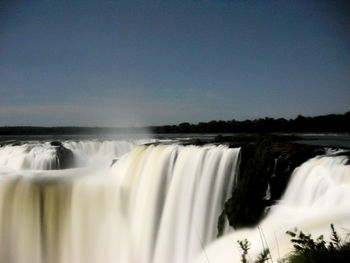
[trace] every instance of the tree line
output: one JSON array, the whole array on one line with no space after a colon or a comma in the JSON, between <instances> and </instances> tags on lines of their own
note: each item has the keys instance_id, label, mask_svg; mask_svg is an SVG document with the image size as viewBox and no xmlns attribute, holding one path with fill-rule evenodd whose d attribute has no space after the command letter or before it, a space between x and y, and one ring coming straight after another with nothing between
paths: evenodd
<instances>
[{"instance_id":1,"label":"tree line","mask_svg":"<svg viewBox=\"0 0 350 263\"><path fill-rule=\"evenodd\" d=\"M350 110L344 114L332 114L313 117L307 117L300 115L296 119L274 118L269 117L250 120L239 121L234 119L226 121L220 120L219 121L213 120L209 122L201 122L197 124L193 124L186 122L175 125L171 125L144 127L134 127L130 128L116 127L42 127L22 126L0 127L0 135L54 135L91 134L144 133L145 128L155 133L252 133L275 132L350 132Z\"/></svg>"},{"instance_id":2,"label":"tree line","mask_svg":"<svg viewBox=\"0 0 350 263\"><path fill-rule=\"evenodd\" d=\"M251 120L238 121L234 119L227 121L219 121L201 122L197 124L192 124L187 122L181 123L178 125L169 125L152 127L153 133L248 133L271 132L350 132L350 111L343 114L332 114L313 117L307 117L300 115L297 118L288 120L284 118L280 118L276 119L267 117Z\"/></svg>"}]
</instances>

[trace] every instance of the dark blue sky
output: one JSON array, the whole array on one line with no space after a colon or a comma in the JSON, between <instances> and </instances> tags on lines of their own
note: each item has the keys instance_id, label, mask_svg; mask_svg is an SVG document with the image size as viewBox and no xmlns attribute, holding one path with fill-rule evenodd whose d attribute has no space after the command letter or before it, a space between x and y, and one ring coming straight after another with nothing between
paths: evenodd
<instances>
[{"instance_id":1,"label":"dark blue sky","mask_svg":"<svg viewBox=\"0 0 350 263\"><path fill-rule=\"evenodd\" d=\"M0 2L0 125L94 125L113 126L169 124L187 121L191 122L253 118L269 116L290 118L301 114L310 116L331 113L343 113L350 110L350 34L349 5L342 1L200 1L135 1L59 0L23 1L9 0Z\"/></svg>"}]
</instances>

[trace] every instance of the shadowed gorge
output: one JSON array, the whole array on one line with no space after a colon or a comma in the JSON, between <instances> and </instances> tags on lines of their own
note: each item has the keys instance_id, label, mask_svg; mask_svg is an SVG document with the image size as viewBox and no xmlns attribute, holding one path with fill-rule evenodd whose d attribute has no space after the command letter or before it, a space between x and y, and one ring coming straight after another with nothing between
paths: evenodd
<instances>
[{"instance_id":1,"label":"shadowed gorge","mask_svg":"<svg viewBox=\"0 0 350 263\"><path fill-rule=\"evenodd\" d=\"M325 150L319 147L294 144L287 141L290 137L266 136L258 136L255 141L242 146L240 154L239 175L236 179L231 198L225 203L225 207L220 219L218 227L220 234L222 229L221 222L224 222L226 216L228 218L230 225L237 229L242 227L253 226L257 224L266 213L265 209L273 204L280 199L286 188L290 177L295 168L299 166L304 162L317 155L325 154Z\"/></svg>"},{"instance_id":2,"label":"shadowed gorge","mask_svg":"<svg viewBox=\"0 0 350 263\"><path fill-rule=\"evenodd\" d=\"M266 216L254 227L244 228L236 230L220 238L207 247L205 254L200 257L196 262L207 262L208 260L214 262L241 262L241 255L239 250L232 249L234 241L248 239L251 243L250 255L254 260L265 249L268 247L273 260L280 260L291 251L291 244L286 232L297 227L306 233L315 236L324 235L326 241L331 236L329 226L332 222L336 227L348 229L350 217L349 216L349 204L347 200L350 196L350 183L349 185L350 167L347 163L349 158L341 156L317 156L310 159L294 170L285 192L280 200L270 208ZM346 240L347 233L342 233L341 239Z\"/></svg>"}]
</instances>

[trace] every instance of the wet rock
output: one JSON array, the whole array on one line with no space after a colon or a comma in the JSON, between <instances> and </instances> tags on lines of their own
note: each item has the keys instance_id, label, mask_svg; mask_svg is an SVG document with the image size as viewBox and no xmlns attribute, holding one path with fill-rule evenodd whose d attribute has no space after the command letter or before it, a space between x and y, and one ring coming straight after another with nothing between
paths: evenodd
<instances>
[{"instance_id":1,"label":"wet rock","mask_svg":"<svg viewBox=\"0 0 350 263\"><path fill-rule=\"evenodd\" d=\"M16 141L12 143L11 142L11 146L19 146L23 144L24 143L20 141Z\"/></svg>"},{"instance_id":2,"label":"wet rock","mask_svg":"<svg viewBox=\"0 0 350 263\"><path fill-rule=\"evenodd\" d=\"M73 152L69 149L68 149L61 145L56 148L57 160L57 168L55 169L64 169L73 168L74 166L74 156Z\"/></svg>"},{"instance_id":3,"label":"wet rock","mask_svg":"<svg viewBox=\"0 0 350 263\"><path fill-rule=\"evenodd\" d=\"M62 146L62 143L59 141L53 141L49 143L51 144L49 145L54 146Z\"/></svg>"},{"instance_id":4,"label":"wet rock","mask_svg":"<svg viewBox=\"0 0 350 263\"><path fill-rule=\"evenodd\" d=\"M113 159L110 166L111 167L119 160L117 159Z\"/></svg>"},{"instance_id":5,"label":"wet rock","mask_svg":"<svg viewBox=\"0 0 350 263\"><path fill-rule=\"evenodd\" d=\"M264 217L266 209L280 199L286 188L291 175L295 168L299 166L307 160L317 155L326 153L323 149L319 147L296 144L279 140L270 136L260 137L257 141L246 144L242 147L240 155L239 174L236 178L236 182L230 199L226 201L223 211L219 218L218 229L219 234L222 233L225 220L226 217L231 225L236 229L246 227L254 226ZM265 198L267 193L269 187L269 198Z\"/></svg>"}]
</instances>

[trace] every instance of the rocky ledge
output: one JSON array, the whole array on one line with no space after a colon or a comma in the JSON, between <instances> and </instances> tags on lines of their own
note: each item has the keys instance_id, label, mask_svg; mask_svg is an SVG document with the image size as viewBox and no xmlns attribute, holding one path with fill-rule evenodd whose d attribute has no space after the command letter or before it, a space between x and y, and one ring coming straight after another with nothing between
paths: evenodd
<instances>
[{"instance_id":1,"label":"rocky ledge","mask_svg":"<svg viewBox=\"0 0 350 263\"><path fill-rule=\"evenodd\" d=\"M244 227L248 227L256 225L265 215L269 206L273 205L276 201L280 199L285 190L293 170L307 160L317 155L325 154L324 147L303 145L291 142L290 138L275 136L265 135L263 136L257 136L252 140L240 145L241 146L239 170L238 176L235 179L235 185L230 199L226 201L224 208L219 218L218 227L218 233L221 234L223 230L225 219L227 218L230 225L236 229Z\"/></svg>"},{"instance_id":2,"label":"rocky ledge","mask_svg":"<svg viewBox=\"0 0 350 263\"><path fill-rule=\"evenodd\" d=\"M55 147L57 159L56 157L56 163L53 167L53 169L64 169L73 168L74 166L74 156L73 152L69 149L63 146L61 142L57 141L54 141L50 142L50 145Z\"/></svg>"}]
</instances>

